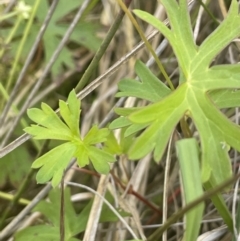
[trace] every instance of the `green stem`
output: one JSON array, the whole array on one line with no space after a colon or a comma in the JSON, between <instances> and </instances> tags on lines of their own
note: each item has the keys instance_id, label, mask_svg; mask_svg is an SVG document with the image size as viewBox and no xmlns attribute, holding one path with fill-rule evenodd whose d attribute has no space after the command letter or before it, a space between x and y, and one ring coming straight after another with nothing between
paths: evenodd
<instances>
[{"instance_id":1,"label":"green stem","mask_svg":"<svg viewBox=\"0 0 240 241\"><path fill-rule=\"evenodd\" d=\"M10 201L14 199L14 195L6 193L0 191L0 198L7 200L11 200ZM29 200L22 198L21 197L18 201L18 203L23 205L27 205L31 202Z\"/></svg>"},{"instance_id":2,"label":"green stem","mask_svg":"<svg viewBox=\"0 0 240 241\"><path fill-rule=\"evenodd\" d=\"M121 0L117 0L118 3L126 14L127 14L132 23L138 32L141 38L144 42L147 48L151 53L154 58L154 59L163 75L166 80L168 84L172 91L173 90L175 89L172 83L161 62L159 57L157 55L153 49L151 45L145 36L143 32L139 26L137 22L131 13L126 7Z\"/></svg>"},{"instance_id":3,"label":"green stem","mask_svg":"<svg viewBox=\"0 0 240 241\"><path fill-rule=\"evenodd\" d=\"M106 36L101 45L97 51L95 55L87 69L83 75L81 79L75 88L76 92L78 92L88 83L90 78L92 74L96 68L99 62L106 50L115 34L119 27L125 14L124 11L120 10L114 22L110 28ZM126 5L129 6L132 0L126 0Z\"/></svg>"}]
</instances>

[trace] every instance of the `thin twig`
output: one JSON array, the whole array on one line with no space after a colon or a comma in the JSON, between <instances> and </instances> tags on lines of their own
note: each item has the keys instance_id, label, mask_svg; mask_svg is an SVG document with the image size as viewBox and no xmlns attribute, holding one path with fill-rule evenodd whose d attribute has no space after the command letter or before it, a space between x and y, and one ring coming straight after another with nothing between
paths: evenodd
<instances>
[{"instance_id":1,"label":"thin twig","mask_svg":"<svg viewBox=\"0 0 240 241\"><path fill-rule=\"evenodd\" d=\"M36 195L29 205L24 208L8 225L8 226L5 227L0 234L0 240L2 240L12 234L16 229L18 224L26 215L27 214L35 207L37 203L45 197L51 189L52 187L50 183L49 183Z\"/></svg>"},{"instance_id":2,"label":"thin twig","mask_svg":"<svg viewBox=\"0 0 240 241\"><path fill-rule=\"evenodd\" d=\"M118 30L123 18L125 14L122 10L120 10L115 20L111 26L103 41L101 45L97 51L95 55L87 69L83 75L81 79L77 85L75 89L78 91L82 90L83 87L88 83L91 76L94 71L99 63L99 62L104 54L105 54L106 50L114 36L115 36L116 31ZM127 7L131 4L132 0L125 0L125 3Z\"/></svg>"},{"instance_id":3,"label":"thin twig","mask_svg":"<svg viewBox=\"0 0 240 241\"><path fill-rule=\"evenodd\" d=\"M131 228L124 219L115 209L106 199L97 192L91 188L87 186L81 184L70 182L64 182L68 185L77 187L85 189L93 193L99 197L111 210L119 219L125 226L130 233L131 233L134 238L134 239L138 240L139 239L136 235Z\"/></svg>"}]
</instances>

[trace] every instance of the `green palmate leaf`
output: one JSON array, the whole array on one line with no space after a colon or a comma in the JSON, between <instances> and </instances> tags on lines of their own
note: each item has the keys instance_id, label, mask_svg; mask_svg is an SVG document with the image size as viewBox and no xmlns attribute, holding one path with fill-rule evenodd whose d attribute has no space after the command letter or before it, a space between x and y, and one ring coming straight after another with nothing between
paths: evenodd
<instances>
[{"instance_id":1,"label":"green palmate leaf","mask_svg":"<svg viewBox=\"0 0 240 241\"><path fill-rule=\"evenodd\" d=\"M148 124L133 124L135 125L130 125L126 130L124 134L125 137L128 137L133 134L137 132L142 130L148 126Z\"/></svg>"},{"instance_id":2,"label":"green palmate leaf","mask_svg":"<svg viewBox=\"0 0 240 241\"><path fill-rule=\"evenodd\" d=\"M77 159L77 162L80 167L83 167L89 164L89 157L87 147L81 143L78 143L77 148L74 154L74 155Z\"/></svg>"},{"instance_id":3,"label":"green palmate leaf","mask_svg":"<svg viewBox=\"0 0 240 241\"><path fill-rule=\"evenodd\" d=\"M71 138L70 134L66 129L66 133L63 132L59 133L59 131L54 129L53 130L51 129L44 128L37 125L31 125L31 127L27 127L23 130L26 132L31 135L35 137L35 139L48 139L65 140L70 140Z\"/></svg>"},{"instance_id":4,"label":"green palmate leaf","mask_svg":"<svg viewBox=\"0 0 240 241\"><path fill-rule=\"evenodd\" d=\"M142 82L139 82L135 80L129 79L123 79L118 85L120 92L116 95L117 97L130 96L136 97L148 100L152 102L155 102L159 100L163 97L167 95L172 91L165 85L154 75L151 72L141 61L137 61L135 65L135 70L137 74Z\"/></svg>"},{"instance_id":5,"label":"green palmate leaf","mask_svg":"<svg viewBox=\"0 0 240 241\"><path fill-rule=\"evenodd\" d=\"M240 90L236 90L226 89L224 90L216 90L211 92L210 96L213 101L219 108L223 108L236 107L240 106Z\"/></svg>"},{"instance_id":6,"label":"green palmate leaf","mask_svg":"<svg viewBox=\"0 0 240 241\"><path fill-rule=\"evenodd\" d=\"M51 107L46 104L42 103L41 108L42 106L42 110L34 108L30 109L27 111L29 118L41 126L33 125L24 129L26 132L35 137L35 139L52 139L67 140L71 140L72 136L71 132L67 126L62 122L58 116L51 108Z\"/></svg>"},{"instance_id":7,"label":"green palmate leaf","mask_svg":"<svg viewBox=\"0 0 240 241\"><path fill-rule=\"evenodd\" d=\"M169 94L172 91L165 85L154 75L151 72L141 61L137 61L135 65L135 70L137 74L142 82L138 82L132 79L127 79L121 80L118 86L121 92L117 93L117 97L129 96L141 98L148 100L152 102L156 102L160 100ZM119 128L128 127L124 133L125 137L127 137L143 129L148 125L144 124L138 124L134 123L127 118L127 116L139 110L144 109L141 107L135 107L133 108L115 108L115 112L121 116L112 122L109 127L111 129L115 129Z\"/></svg>"},{"instance_id":8,"label":"green palmate leaf","mask_svg":"<svg viewBox=\"0 0 240 241\"><path fill-rule=\"evenodd\" d=\"M56 139L66 141L68 141L56 147L34 161L31 168L40 168L36 177L38 183L44 183L52 179L52 184L54 187L58 185L62 177L64 171L67 167L72 157L76 157L80 167L83 167L91 161L95 169L102 174L107 174L110 169L108 162L114 162L115 160L112 154L97 148L93 145L105 142L109 134L109 130L105 128L103 129L98 129L97 126L93 126L83 139L80 136L79 127L80 103L76 96L74 89L68 96L67 102L59 101L60 112L63 122L60 118L48 105L42 104L42 110L36 109L36 108L28 110L28 117L40 125L32 125L24 130L37 139Z\"/></svg>"},{"instance_id":9,"label":"green palmate leaf","mask_svg":"<svg viewBox=\"0 0 240 241\"><path fill-rule=\"evenodd\" d=\"M72 133L76 136L80 136L79 130L80 112L80 101L78 101L78 100L75 93L73 91L71 92L70 93L66 104L64 101L59 100L60 113L63 119L68 126Z\"/></svg>"},{"instance_id":10,"label":"green palmate leaf","mask_svg":"<svg viewBox=\"0 0 240 241\"><path fill-rule=\"evenodd\" d=\"M110 168L108 162L113 162L116 160L115 159L111 153L99 149L94 146L89 145L91 144L86 144L84 139L83 143L77 142L79 143L75 143L76 149L74 155L77 159L78 164L80 167L84 167L85 165L89 164L89 161L91 161L94 167L99 173L106 174L109 172ZM105 129L102 130L105 131Z\"/></svg>"},{"instance_id":11,"label":"green palmate leaf","mask_svg":"<svg viewBox=\"0 0 240 241\"><path fill-rule=\"evenodd\" d=\"M202 159L202 181L207 182L212 174L217 183L222 182L231 175L231 168L227 151L228 145L240 151L240 128L231 122L218 110L217 105L221 108L221 104L215 91L221 89L227 100L227 107L236 106L236 101L231 101L231 93L228 89L236 89L240 88L240 64L209 67L214 57L235 38L240 35L240 17L238 14L238 4L236 0L233 0L227 17L211 35L198 47L194 42L190 23L189 16L186 10L188 1L182 0L178 3L173 0L162 0L161 2L166 9L170 21L171 29L169 29L155 17L145 12L138 10L133 11L137 16L146 21L158 29L169 41L176 55L182 75L182 80L178 88L171 94L159 101L129 115L126 119L134 124L148 124L147 129L138 137L129 151L129 157L133 159L138 159L154 149L154 157L156 161L160 160L169 137L179 120L185 115L192 118L198 130L201 139Z\"/></svg>"},{"instance_id":12,"label":"green palmate leaf","mask_svg":"<svg viewBox=\"0 0 240 241\"><path fill-rule=\"evenodd\" d=\"M134 124L126 117L129 115L133 113L138 110L142 109L142 107L140 107L135 108L116 108L115 111L118 114L122 116L118 118L113 121L109 126L110 129L115 129L127 127L126 131L124 131L124 136L127 137L139 131L144 129L149 124Z\"/></svg>"},{"instance_id":13,"label":"green palmate leaf","mask_svg":"<svg viewBox=\"0 0 240 241\"><path fill-rule=\"evenodd\" d=\"M117 155L123 154L127 154L129 147L130 147L133 140L133 136L131 135L126 136L126 129L122 128L120 132L120 140L119 144L116 138L113 133L114 132L110 132L109 136L108 137L106 142L105 143L104 150L108 150L106 151L113 154L119 154Z\"/></svg>"},{"instance_id":14,"label":"green palmate leaf","mask_svg":"<svg viewBox=\"0 0 240 241\"><path fill-rule=\"evenodd\" d=\"M69 142L62 144L48 152L44 155L35 160L33 164L32 163L32 168L37 168L42 167L38 172L36 178L38 183L44 183L48 181L53 177L52 184L54 188L61 180L63 172L66 168L69 162L76 150L76 146L70 142Z\"/></svg>"},{"instance_id":15,"label":"green palmate leaf","mask_svg":"<svg viewBox=\"0 0 240 241\"><path fill-rule=\"evenodd\" d=\"M142 109L144 107L134 107L130 108L115 108L114 111L119 115L123 116L127 116L133 113L138 110Z\"/></svg>"},{"instance_id":16,"label":"green palmate leaf","mask_svg":"<svg viewBox=\"0 0 240 241\"><path fill-rule=\"evenodd\" d=\"M110 168L108 162L115 162L115 158L110 154L109 153L102 150L95 148L97 147L91 146L89 147L88 148L89 156L91 160L94 167L99 173L106 174L109 172Z\"/></svg>"},{"instance_id":17,"label":"green palmate leaf","mask_svg":"<svg viewBox=\"0 0 240 241\"><path fill-rule=\"evenodd\" d=\"M163 90L162 86L157 87L157 80L149 74L149 70L138 63L136 65L136 71L142 82L137 82L129 81L130 89L127 88L127 79L119 83L120 93L116 96L133 96L149 100L154 103L138 110L131 109L124 111L118 111L121 117L115 120L110 126L111 129L124 127L126 136L144 129L135 139L128 152L129 158L135 160L141 158L151 151L154 151L154 158L157 162L161 159L170 136L178 122L183 118L191 118L193 121L199 133L201 150L201 180L205 188L209 189L230 177L232 173L228 152L231 146L240 152L240 127L231 122L219 109L222 108L239 106L240 100L237 94L240 87L240 64L211 66L214 57L226 47L232 40L240 35L240 17L238 11L238 1L232 0L228 15L212 34L208 36L200 46L196 46L192 33L191 23L187 9L187 0L160 0L165 8L169 19L171 28L166 27L161 21L148 13L138 10L133 11L140 18L149 23L159 30L168 40L178 60L180 76L179 81L179 85L175 91L171 92L167 89ZM220 194L212 198L213 202L228 226L232 231L232 222L231 217L223 200ZM190 233L186 240L191 240L195 239L196 233ZM141 66L142 71L139 71L139 66ZM159 87L159 92L154 89ZM194 162L199 162L196 158Z\"/></svg>"},{"instance_id":18,"label":"green palmate leaf","mask_svg":"<svg viewBox=\"0 0 240 241\"><path fill-rule=\"evenodd\" d=\"M88 145L91 145L96 144L101 142L105 142L107 139L108 134L109 136L109 130L106 128L102 128L104 129L99 130L95 124L86 135L84 138L84 143Z\"/></svg>"},{"instance_id":19,"label":"green palmate leaf","mask_svg":"<svg viewBox=\"0 0 240 241\"><path fill-rule=\"evenodd\" d=\"M132 123L130 120L125 117L120 117L118 118L111 123L109 127L111 129L115 129L125 127L131 125Z\"/></svg>"},{"instance_id":20,"label":"green palmate leaf","mask_svg":"<svg viewBox=\"0 0 240 241\"><path fill-rule=\"evenodd\" d=\"M120 144L122 151L122 153L127 154L133 142L134 138L134 136L132 135L126 136L125 134L128 129L129 128L125 129L127 128L123 128L120 133Z\"/></svg>"},{"instance_id":21,"label":"green palmate leaf","mask_svg":"<svg viewBox=\"0 0 240 241\"><path fill-rule=\"evenodd\" d=\"M129 116L129 119L135 123L142 124L151 122L151 124L137 139L132 146L129 153L129 157L134 160L134 159L138 159L151 151L155 148L154 157L156 161L160 160L166 146L169 138L174 128L180 119L184 115L186 105L182 98L182 93L186 92L186 87L182 86L174 93L165 98L160 102L155 103L147 107L142 110L136 112ZM163 110L160 113L159 110Z\"/></svg>"},{"instance_id":22,"label":"green palmate leaf","mask_svg":"<svg viewBox=\"0 0 240 241\"><path fill-rule=\"evenodd\" d=\"M171 93L162 92L162 88L159 85L159 93L162 93L157 101L156 90L153 91L153 81L150 75L144 75L138 71L142 83L133 84L130 80L131 91L127 91L127 84L126 80L119 84L120 92L117 96L134 96L152 101L153 103L145 107L135 111L131 109L128 113L123 111L119 112L123 116L111 123L110 128L117 128L122 127L127 128L125 133L130 134L146 128L135 140L128 151L129 158L134 160L141 158L151 151L154 151L154 158L157 162L161 159L170 136L180 119L190 117L193 121L199 133L201 144L201 180L206 188L208 189L222 182L231 176L232 172L228 152L231 146L240 152L240 128L223 115L218 108L233 107L239 106L239 96L231 94L240 88L240 64L214 66L210 67L213 58L231 42L235 38L240 36L240 17L238 13L238 4L236 0L232 0L231 6L227 17L211 35L198 47L195 43L192 34L191 25L187 8L187 0L181 0L178 2L174 0L162 0L161 2L166 9L170 22L171 30L156 18L148 13L138 10L134 10L135 14L158 29L168 40L178 60L180 76L179 85L176 90ZM232 220L227 208L222 199L221 195L216 195L212 200L230 229L232 230ZM196 233L191 234L191 232L186 240L191 240L195 239ZM152 92L146 94L144 90L139 91L138 88L144 87ZM220 98L224 96L225 104ZM147 86L147 82L152 83ZM153 98L149 97L152 93ZM146 68L142 71L148 71Z\"/></svg>"},{"instance_id":23,"label":"green palmate leaf","mask_svg":"<svg viewBox=\"0 0 240 241\"><path fill-rule=\"evenodd\" d=\"M121 155L120 154L122 153L122 149L116 138L117 137L115 137L113 132L109 132L111 133L109 134L106 142L105 143L104 150L105 150L110 153L115 154Z\"/></svg>"}]
</instances>

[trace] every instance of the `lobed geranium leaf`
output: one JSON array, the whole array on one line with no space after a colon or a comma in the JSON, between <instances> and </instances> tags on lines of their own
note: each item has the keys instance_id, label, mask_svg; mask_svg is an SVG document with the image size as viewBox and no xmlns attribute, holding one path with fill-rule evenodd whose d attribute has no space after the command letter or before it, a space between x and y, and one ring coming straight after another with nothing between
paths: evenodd
<instances>
[{"instance_id":1,"label":"lobed geranium leaf","mask_svg":"<svg viewBox=\"0 0 240 241\"><path fill-rule=\"evenodd\" d=\"M133 11L137 16L154 26L168 39L178 60L180 73L179 85L175 91L167 93L167 96L161 96L158 101L155 95L156 90L152 91L153 98L147 96L151 93L145 93L145 89L138 90L138 88L143 88L152 89L145 83L153 83L152 79L142 75L141 83L134 84L130 81L131 91L128 92L126 80L119 84L120 92L117 96L134 96L152 101L153 103L143 108L136 110L131 109L124 111L118 111L121 116L110 125L110 128L126 128L125 135L132 134L146 127L144 131L136 137L128 152L129 158L134 160L141 158L153 150L155 160L160 161L170 136L180 119L190 117L193 121L199 133L201 145L201 180L205 187L209 188L224 181L232 175L232 170L228 152L231 146L240 152L240 127L231 122L218 108L233 107L239 106L240 100L238 94L240 86L239 75L240 77L240 64L214 66L210 67L214 57L229 44L232 40L240 35L240 17L238 11L238 4L236 0L232 0L229 12L227 17L211 35L198 47L193 40L191 26L187 8L187 1L180 0L178 4L175 0L162 0L161 2L166 10L170 21L171 29L169 29L155 17L145 12L138 10ZM231 217L220 195L213 198L213 202L219 211L227 225L232 229L232 222ZM197 235L190 230L189 237ZM187 240L193 240L188 237Z\"/></svg>"},{"instance_id":2,"label":"lobed geranium leaf","mask_svg":"<svg viewBox=\"0 0 240 241\"><path fill-rule=\"evenodd\" d=\"M107 141L105 143L104 150L110 153L114 154L118 154L118 155L122 154L122 150L121 146L118 142L115 136L114 137L114 133L111 131L108 136Z\"/></svg>"},{"instance_id":3,"label":"lobed geranium leaf","mask_svg":"<svg viewBox=\"0 0 240 241\"><path fill-rule=\"evenodd\" d=\"M106 151L113 154L119 154L117 155L123 154L127 154L130 147L133 141L133 135L130 135L126 136L126 131L129 129L127 128L122 128L120 132L120 140L119 142L111 131L105 143L104 150L108 150Z\"/></svg>"},{"instance_id":4,"label":"lobed geranium leaf","mask_svg":"<svg viewBox=\"0 0 240 241\"><path fill-rule=\"evenodd\" d=\"M88 165L90 160L92 162L95 169L100 173L107 174L110 169L108 162L114 162L115 160L112 154L97 148L93 145L105 142L110 132L107 128L99 129L94 125L82 140L80 136L79 126L80 114L80 103L73 89L68 96L67 102L59 101L60 112L63 122L58 115L47 105L42 103L42 110L36 108L28 110L29 117L40 125L32 125L24 130L38 139L55 139L68 141L56 147L34 161L31 168L40 168L36 177L38 183L44 183L52 179L52 186L54 187L58 185L71 158L76 157L79 165L81 167Z\"/></svg>"},{"instance_id":5,"label":"lobed geranium leaf","mask_svg":"<svg viewBox=\"0 0 240 241\"><path fill-rule=\"evenodd\" d=\"M123 116L127 116L137 111L138 110L142 109L144 107L134 107L130 108L115 108L114 111L119 115Z\"/></svg>"},{"instance_id":6,"label":"lobed geranium leaf","mask_svg":"<svg viewBox=\"0 0 240 241\"><path fill-rule=\"evenodd\" d=\"M230 89L225 89L223 90L215 90L210 93L210 96L212 100L220 109L223 108L237 107L240 106L240 90Z\"/></svg>"},{"instance_id":7,"label":"lobed geranium leaf","mask_svg":"<svg viewBox=\"0 0 240 241\"><path fill-rule=\"evenodd\" d=\"M141 130L142 130L148 126L148 124L131 124L128 128L127 126L126 132L125 130L124 136L127 137Z\"/></svg>"},{"instance_id":8,"label":"lobed geranium leaf","mask_svg":"<svg viewBox=\"0 0 240 241\"><path fill-rule=\"evenodd\" d=\"M61 180L63 172L66 168L75 151L76 151L76 147L73 143L69 142L63 144L56 147L37 159L36 159L32 165L32 168L37 168L41 167L37 174L36 178L38 183L44 183L48 181L52 178L53 178L52 182L52 186L55 187Z\"/></svg>"},{"instance_id":9,"label":"lobed geranium leaf","mask_svg":"<svg viewBox=\"0 0 240 241\"><path fill-rule=\"evenodd\" d=\"M109 136L109 130L107 128L99 129L98 128L95 124L89 131L84 138L84 143L88 145L93 145L101 142L105 142L107 139L108 134Z\"/></svg>"},{"instance_id":10,"label":"lobed geranium leaf","mask_svg":"<svg viewBox=\"0 0 240 241\"><path fill-rule=\"evenodd\" d=\"M123 116L121 117L120 117L114 120L109 126L110 129L116 129L125 127L131 125L132 123L129 119Z\"/></svg>"},{"instance_id":11,"label":"lobed geranium leaf","mask_svg":"<svg viewBox=\"0 0 240 241\"><path fill-rule=\"evenodd\" d=\"M129 96L136 97L148 100L152 102L155 102L163 98L163 97L167 95L172 91L164 84L154 75L152 73L142 62L138 60L135 65L135 70L141 81L141 82L135 80L129 79L124 79L119 82L118 87L120 91L120 92L115 95L118 97Z\"/></svg>"},{"instance_id":12,"label":"lobed geranium leaf","mask_svg":"<svg viewBox=\"0 0 240 241\"><path fill-rule=\"evenodd\" d=\"M160 100L169 94L172 91L164 84L154 75L152 73L141 61L137 61L135 65L135 70L141 81L141 82L131 79L124 79L119 82L119 86L120 92L115 95L118 97L129 96L136 97L148 100L152 102L156 102ZM110 129L116 129L125 127L129 127L125 130L124 136L127 137L145 128L149 124L135 124L126 117L139 110L143 109L143 107L134 107L132 108L115 108L115 112L121 116L113 121L109 126Z\"/></svg>"},{"instance_id":13,"label":"lobed geranium leaf","mask_svg":"<svg viewBox=\"0 0 240 241\"><path fill-rule=\"evenodd\" d=\"M60 113L63 119L68 126L69 128L75 136L80 136L79 128L80 114L80 102L77 98L75 93L74 90L72 90L69 95L67 102L67 103L63 101L59 100Z\"/></svg>"},{"instance_id":14,"label":"lobed geranium leaf","mask_svg":"<svg viewBox=\"0 0 240 241\"><path fill-rule=\"evenodd\" d=\"M58 129L68 129L66 125L61 121L57 114L53 111L51 107L44 103L42 103L41 106L42 110L34 108L28 110L28 114L29 118L38 124L39 124L47 128Z\"/></svg>"},{"instance_id":15,"label":"lobed geranium leaf","mask_svg":"<svg viewBox=\"0 0 240 241\"><path fill-rule=\"evenodd\" d=\"M27 127L23 130L26 132L31 135L36 139L48 139L65 140L71 140L72 136L71 137L71 132L69 132L69 130L64 131L60 132L56 129L49 129L36 125L32 125L29 127Z\"/></svg>"},{"instance_id":16,"label":"lobed geranium leaf","mask_svg":"<svg viewBox=\"0 0 240 241\"><path fill-rule=\"evenodd\" d=\"M140 158L148 153L154 149L154 157L156 161L160 160L163 154L169 138L174 128L184 114L186 106L186 103L182 94L186 91L186 88L183 86L177 90L177 91L160 101L146 107L145 108L130 115L129 118L133 123L144 125L144 124L149 126L134 142L129 151L129 158L135 160Z\"/></svg>"},{"instance_id":17,"label":"lobed geranium leaf","mask_svg":"<svg viewBox=\"0 0 240 241\"><path fill-rule=\"evenodd\" d=\"M93 165L96 170L97 171L102 174L106 174L109 172L110 168L108 162L115 162L115 159L112 154L109 153L105 151L99 149L93 146L89 146L88 148L89 158L90 158Z\"/></svg>"},{"instance_id":18,"label":"lobed geranium leaf","mask_svg":"<svg viewBox=\"0 0 240 241\"><path fill-rule=\"evenodd\" d=\"M121 116L113 121L109 126L110 129L126 128L127 128L124 134L125 137L127 137L143 129L149 125L147 124L133 124L127 117L123 116ZM133 113L132 111L129 113Z\"/></svg>"},{"instance_id":19,"label":"lobed geranium leaf","mask_svg":"<svg viewBox=\"0 0 240 241\"><path fill-rule=\"evenodd\" d=\"M85 146L86 145L80 144L76 146L78 147L77 148L74 154L74 155L77 159L77 162L80 167L83 167L89 164L88 150L87 149Z\"/></svg>"},{"instance_id":20,"label":"lobed geranium leaf","mask_svg":"<svg viewBox=\"0 0 240 241\"><path fill-rule=\"evenodd\" d=\"M179 86L174 92L163 99L131 114L124 119L129 120L134 124L148 124L149 127L136 139L129 151L129 157L133 159L138 159L154 149L154 157L156 161L160 160L169 137L177 123L184 115L190 116L193 120L198 130L201 139L202 155L202 181L205 182L209 179L212 173L217 183L222 182L231 175L231 168L227 151L224 146L231 146L240 151L240 142L238 137L240 134L240 128L229 121L216 107L222 105L215 91L219 91L229 97L226 106L236 105L237 97L232 102L230 98L229 88L236 89L240 88L239 73L240 75L240 64L209 67L213 59L222 49L228 45L230 41L240 35L240 17L238 13L238 4L236 0L233 0L227 17L211 35L203 42L201 46L196 46L193 40L190 20L186 10L187 2L182 0L178 4L174 1L161 0L166 10L170 21L171 29L167 29L157 18L145 12L138 10L133 11L137 16L146 21L161 31L169 41L175 53L179 63L180 72L182 73L181 82Z\"/></svg>"},{"instance_id":21,"label":"lobed geranium leaf","mask_svg":"<svg viewBox=\"0 0 240 241\"><path fill-rule=\"evenodd\" d=\"M71 140L72 136L72 134L68 127L64 124L58 116L51 108L51 107L46 104L42 103L41 108L42 106L42 110L35 108L29 109L27 112L29 118L41 126L33 125L30 127L25 128L24 130L31 135L36 139L52 139L67 140Z\"/></svg>"},{"instance_id":22,"label":"lobed geranium leaf","mask_svg":"<svg viewBox=\"0 0 240 241\"><path fill-rule=\"evenodd\" d=\"M139 110L119 111L121 117L114 121L109 127L114 128L124 127L128 129L125 133L130 134L141 129L139 125L147 128L135 139L128 152L129 158L134 160L141 158L153 150L155 160L159 161L163 154L169 138L177 123L183 118L191 118L196 126L200 137L201 147L201 180L203 184L207 189L224 181L232 175L232 170L228 153L231 146L240 152L240 127L231 122L218 108L233 107L239 106L240 100L238 96L240 85L239 77L240 75L240 64L211 66L214 57L226 47L232 40L240 35L240 17L238 11L238 1L232 0L228 14L224 21L220 24L212 34L208 36L200 46L196 45L192 35L192 30L186 0L162 0L161 3L165 7L170 23L170 29L165 26L161 21L148 13L138 10L133 11L139 17L155 27L167 38L178 60L180 76L179 85L175 91L167 93L157 100L155 95L156 90L152 91L153 98L149 97L142 88L151 89L146 82L153 83L152 79L142 75L141 83L134 84L130 80L131 91L127 92L127 81L119 84L120 92L117 96L134 96L152 101L153 103ZM220 195L212 199L216 207L221 214L229 229L232 230L232 219ZM187 240L192 240L191 237L198 235L190 230ZM159 87L160 92L163 90Z\"/></svg>"},{"instance_id":23,"label":"lobed geranium leaf","mask_svg":"<svg viewBox=\"0 0 240 241\"><path fill-rule=\"evenodd\" d=\"M183 110L187 106L186 104L185 95L187 92L187 86L185 85L181 85L175 92L169 95L161 101L157 102L146 107L140 110L133 113L129 116L130 121L140 124L146 123L150 123L154 121L158 120L164 123L164 122L168 117L169 119L169 115L175 115L180 109ZM181 110L182 114L185 112Z\"/></svg>"}]
</instances>

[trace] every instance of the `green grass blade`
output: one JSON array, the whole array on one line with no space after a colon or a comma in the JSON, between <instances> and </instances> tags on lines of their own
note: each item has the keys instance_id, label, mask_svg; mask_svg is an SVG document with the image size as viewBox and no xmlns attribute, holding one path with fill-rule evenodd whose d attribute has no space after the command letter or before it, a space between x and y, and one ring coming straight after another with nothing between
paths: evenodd
<instances>
[{"instance_id":1,"label":"green grass blade","mask_svg":"<svg viewBox=\"0 0 240 241\"><path fill-rule=\"evenodd\" d=\"M196 140L192 138L191 139L187 139L179 141L176 144L177 153L179 160L182 180L184 191L185 200L186 204L194 200L203 194L202 184L200 176L201 176L199 161L199 152ZM204 204L202 203L193 209L186 213L186 229L184 235L184 241L191 241L196 240L198 235L201 223L204 208Z\"/></svg>"},{"instance_id":2,"label":"green grass blade","mask_svg":"<svg viewBox=\"0 0 240 241\"><path fill-rule=\"evenodd\" d=\"M220 215L223 219L225 223L228 227L231 232L233 232L233 223L231 215L221 194L219 192L219 194L212 196L211 199L214 205L218 211ZM213 188L217 185L216 181L212 175L210 179L208 182L204 183L204 188L207 190L209 190Z\"/></svg>"}]
</instances>

